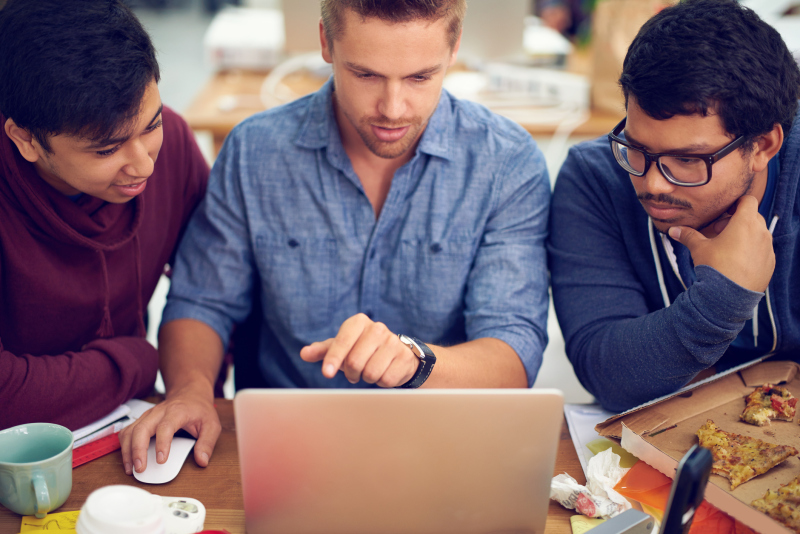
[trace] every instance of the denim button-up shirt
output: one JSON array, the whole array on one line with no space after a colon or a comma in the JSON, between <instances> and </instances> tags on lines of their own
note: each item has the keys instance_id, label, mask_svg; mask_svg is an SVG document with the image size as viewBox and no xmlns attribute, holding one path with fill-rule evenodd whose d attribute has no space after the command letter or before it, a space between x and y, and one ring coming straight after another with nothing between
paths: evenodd
<instances>
[{"instance_id":1,"label":"denim button-up shirt","mask_svg":"<svg viewBox=\"0 0 800 534\"><path fill-rule=\"evenodd\" d=\"M343 147L332 106L333 82L329 81L317 93L246 119L230 133L212 170L207 195L190 222L175 261L172 285L163 321L189 317L207 323L226 344L234 325L247 317L253 298L260 298L264 315L260 333L260 366L269 384L280 387L353 387L340 372L333 380L322 377L320 364L303 362L298 353L304 345L335 336L344 320L360 312L386 324L391 331L411 335L429 343L449 345L489 336L508 343L522 360L531 386L535 379L546 342L548 287L545 251L550 189L544 158L529 135L517 125L473 103L457 100L444 91L411 160L397 171L378 219Z\"/></svg>"}]
</instances>

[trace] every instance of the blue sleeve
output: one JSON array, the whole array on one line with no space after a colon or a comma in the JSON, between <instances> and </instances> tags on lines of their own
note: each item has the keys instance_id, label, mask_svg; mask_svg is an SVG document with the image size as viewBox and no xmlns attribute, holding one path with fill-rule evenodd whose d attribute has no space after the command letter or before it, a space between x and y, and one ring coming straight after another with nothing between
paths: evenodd
<instances>
[{"instance_id":1,"label":"blue sleeve","mask_svg":"<svg viewBox=\"0 0 800 534\"><path fill-rule=\"evenodd\" d=\"M521 359L526 371L529 386L533 385L542 362L542 354L547 343L546 322L549 302L545 243L547 232L550 195L550 183L543 155L530 138L520 145L497 170L492 211L479 245L467 283L465 319L468 339L487 337L497 338L509 344Z\"/></svg>"},{"instance_id":2,"label":"blue sleeve","mask_svg":"<svg viewBox=\"0 0 800 534\"><path fill-rule=\"evenodd\" d=\"M620 191L611 191L602 174L611 170L594 161L590 166L579 150L573 148L559 173L553 196L549 258L555 310L566 342L566 351L580 381L607 410L622 411L679 389L701 371L715 364L738 334L763 294L750 291L734 283L709 266L696 267L697 281L667 308L655 300L658 289L653 256L644 254L642 239L650 247L645 226L640 232L630 228L634 217L625 217L625 205L618 201Z\"/></svg>"},{"instance_id":3,"label":"blue sleeve","mask_svg":"<svg viewBox=\"0 0 800 534\"><path fill-rule=\"evenodd\" d=\"M204 322L214 329L226 347L234 324L242 322L251 309L253 268L250 235L241 183L240 152L235 129L228 137L211 171L206 195L191 219L176 256L170 291L161 324L180 318L190 318Z\"/></svg>"}]
</instances>

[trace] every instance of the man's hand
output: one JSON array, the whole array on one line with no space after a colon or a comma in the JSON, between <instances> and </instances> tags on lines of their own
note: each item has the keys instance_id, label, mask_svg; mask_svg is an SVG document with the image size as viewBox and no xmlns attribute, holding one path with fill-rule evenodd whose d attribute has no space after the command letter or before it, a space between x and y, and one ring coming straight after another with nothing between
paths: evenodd
<instances>
[{"instance_id":1,"label":"man's hand","mask_svg":"<svg viewBox=\"0 0 800 534\"><path fill-rule=\"evenodd\" d=\"M696 230L686 227L673 227L669 229L669 236L688 247L695 265L707 265L714 268L735 283L747 289L758 292L765 292L773 273L776 261L771 236L764 219L758 212L758 202L754 196L746 195L739 199L734 206L735 210L730 218L719 220L711 225L712 234L717 233L714 237L708 238Z\"/></svg>"},{"instance_id":2,"label":"man's hand","mask_svg":"<svg viewBox=\"0 0 800 534\"><path fill-rule=\"evenodd\" d=\"M194 449L195 462L202 467L207 466L217 440L221 432L221 425L213 401L213 396L192 388L187 388L171 395L165 400L147 412L135 422L121 431L119 435L124 468L127 475L133 474L132 468L141 473L147 468L147 453L151 436L156 435L156 451L157 463L163 464L168 458L173 435L180 429L184 429L197 439Z\"/></svg>"},{"instance_id":3,"label":"man's hand","mask_svg":"<svg viewBox=\"0 0 800 534\"><path fill-rule=\"evenodd\" d=\"M396 334L391 332L383 323L375 322L362 313L349 318L342 324L336 337L304 347L300 352L301 358L309 363L323 360L322 371L327 378L333 378L340 369L353 385L363 378L365 382L387 388L399 386L411 379L419 365L419 360L408 347L401 342Z\"/></svg>"}]
</instances>

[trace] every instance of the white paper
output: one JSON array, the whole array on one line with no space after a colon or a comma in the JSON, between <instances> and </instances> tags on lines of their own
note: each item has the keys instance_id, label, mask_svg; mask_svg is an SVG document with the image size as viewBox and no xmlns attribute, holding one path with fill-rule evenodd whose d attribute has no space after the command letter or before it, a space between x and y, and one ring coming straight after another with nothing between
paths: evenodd
<instances>
[{"instance_id":1,"label":"white paper","mask_svg":"<svg viewBox=\"0 0 800 534\"><path fill-rule=\"evenodd\" d=\"M588 477L588 463L594 454L585 445L601 436L595 430L595 426L614 415L615 413L604 410L597 404L564 404L564 411L571 437L584 473Z\"/></svg>"},{"instance_id":2,"label":"white paper","mask_svg":"<svg viewBox=\"0 0 800 534\"><path fill-rule=\"evenodd\" d=\"M155 404L137 399L132 399L126 403L121 405L110 414L92 423L73 432L74 438L74 449L118 432L131 424L140 417L146 411L155 406Z\"/></svg>"},{"instance_id":3,"label":"white paper","mask_svg":"<svg viewBox=\"0 0 800 534\"><path fill-rule=\"evenodd\" d=\"M131 412L131 408L125 404L122 404L109 414L106 416L88 425L74 431L73 433L75 441L77 441L97 431L126 416Z\"/></svg>"}]
</instances>

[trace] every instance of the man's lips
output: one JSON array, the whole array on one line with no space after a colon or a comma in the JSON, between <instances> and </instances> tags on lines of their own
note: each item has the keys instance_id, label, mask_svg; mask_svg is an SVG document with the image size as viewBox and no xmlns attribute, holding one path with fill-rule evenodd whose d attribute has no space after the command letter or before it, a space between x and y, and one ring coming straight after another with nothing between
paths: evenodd
<instances>
[{"instance_id":1,"label":"man's lips","mask_svg":"<svg viewBox=\"0 0 800 534\"><path fill-rule=\"evenodd\" d=\"M133 197L143 192L145 188L147 183L147 179L138 182L124 185L120 184L114 186L124 195Z\"/></svg>"},{"instance_id":2,"label":"man's lips","mask_svg":"<svg viewBox=\"0 0 800 534\"><path fill-rule=\"evenodd\" d=\"M644 208L650 217L654 219L671 219L678 215L681 211L685 209L684 207L673 205L675 204L660 203L649 201L641 201Z\"/></svg>"},{"instance_id":3,"label":"man's lips","mask_svg":"<svg viewBox=\"0 0 800 534\"><path fill-rule=\"evenodd\" d=\"M394 142L400 140L407 133L410 128L409 125L397 128L387 128L374 125L371 125L373 133L380 141L387 142Z\"/></svg>"}]
</instances>

